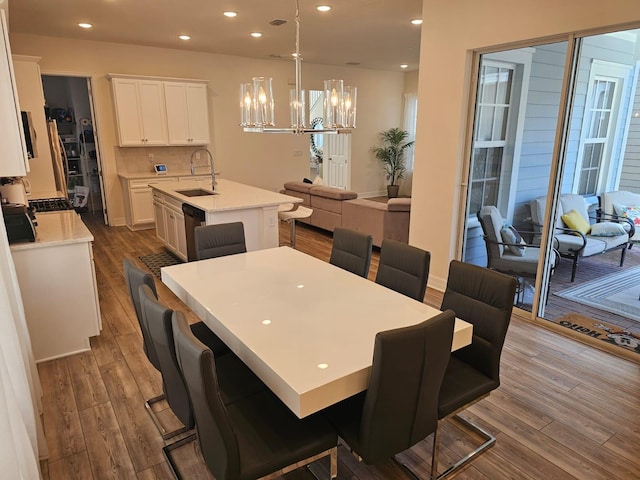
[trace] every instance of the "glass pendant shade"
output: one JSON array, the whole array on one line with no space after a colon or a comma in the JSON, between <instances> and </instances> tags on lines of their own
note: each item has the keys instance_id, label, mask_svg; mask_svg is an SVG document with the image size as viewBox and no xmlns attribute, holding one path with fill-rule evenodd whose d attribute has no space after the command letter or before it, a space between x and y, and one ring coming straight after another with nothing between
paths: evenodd
<instances>
[{"instance_id":1,"label":"glass pendant shade","mask_svg":"<svg viewBox=\"0 0 640 480\"><path fill-rule=\"evenodd\" d=\"M253 126L252 112L253 98L253 85L250 83L242 83L240 86L240 125L244 127Z\"/></svg>"},{"instance_id":2,"label":"glass pendant shade","mask_svg":"<svg viewBox=\"0 0 640 480\"><path fill-rule=\"evenodd\" d=\"M252 100L253 108L253 125L260 127L269 127L275 125L274 116L274 105L272 89L272 79L267 77L253 77L253 96Z\"/></svg>"},{"instance_id":3,"label":"glass pendant shade","mask_svg":"<svg viewBox=\"0 0 640 480\"><path fill-rule=\"evenodd\" d=\"M343 114L344 92L343 81L334 79L324 81L324 124L325 128L339 128L343 127Z\"/></svg>"},{"instance_id":4,"label":"glass pendant shade","mask_svg":"<svg viewBox=\"0 0 640 480\"><path fill-rule=\"evenodd\" d=\"M295 89L290 89L290 127L294 129L299 128L306 128L306 94L305 90L298 91Z\"/></svg>"},{"instance_id":5,"label":"glass pendant shade","mask_svg":"<svg viewBox=\"0 0 640 480\"><path fill-rule=\"evenodd\" d=\"M356 128L356 117L357 95L357 87L353 86L344 86L344 107L343 111L344 119L344 127L349 128Z\"/></svg>"}]
</instances>

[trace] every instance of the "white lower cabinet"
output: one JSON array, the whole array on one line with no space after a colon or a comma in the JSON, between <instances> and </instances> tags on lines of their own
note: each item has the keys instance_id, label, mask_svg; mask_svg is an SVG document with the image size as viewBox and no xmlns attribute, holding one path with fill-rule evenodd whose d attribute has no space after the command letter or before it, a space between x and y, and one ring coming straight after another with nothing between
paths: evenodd
<instances>
[{"instance_id":1,"label":"white lower cabinet","mask_svg":"<svg viewBox=\"0 0 640 480\"><path fill-rule=\"evenodd\" d=\"M164 216L164 212L163 201L162 196L156 193L153 193L153 205L154 217L156 233L157 238L164 243L166 236L166 224Z\"/></svg>"},{"instance_id":2,"label":"white lower cabinet","mask_svg":"<svg viewBox=\"0 0 640 480\"><path fill-rule=\"evenodd\" d=\"M133 188L130 190L131 202L131 212L132 224L136 225L153 222L154 218L152 192L150 187L144 187L142 188Z\"/></svg>"},{"instance_id":3,"label":"white lower cabinet","mask_svg":"<svg viewBox=\"0 0 640 480\"><path fill-rule=\"evenodd\" d=\"M182 212L182 204L177 200L167 197L163 197L162 206L164 225L163 231L159 233L159 227L157 223L156 230L158 238L164 241L166 247L177 256L187 262L187 253L186 238L184 216Z\"/></svg>"}]
</instances>

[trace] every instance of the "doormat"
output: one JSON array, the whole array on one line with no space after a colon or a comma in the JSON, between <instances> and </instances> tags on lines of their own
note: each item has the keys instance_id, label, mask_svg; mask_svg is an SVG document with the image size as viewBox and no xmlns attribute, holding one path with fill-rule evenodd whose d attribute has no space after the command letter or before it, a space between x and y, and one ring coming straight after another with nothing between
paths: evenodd
<instances>
[{"instance_id":1,"label":"doormat","mask_svg":"<svg viewBox=\"0 0 640 480\"><path fill-rule=\"evenodd\" d=\"M575 313L571 313L552 320L545 319L561 326L576 333L576 337L616 354L623 353L618 349L623 349L624 353L632 352L635 354L640 354L640 336L625 330L618 326L609 324L599 320L595 320ZM640 361L640 357L633 355L634 361Z\"/></svg>"},{"instance_id":2,"label":"doormat","mask_svg":"<svg viewBox=\"0 0 640 480\"><path fill-rule=\"evenodd\" d=\"M555 295L562 297L575 302L593 307L631 319L640 321L640 266L627 269L586 282L580 285L556 292Z\"/></svg>"},{"instance_id":3,"label":"doormat","mask_svg":"<svg viewBox=\"0 0 640 480\"><path fill-rule=\"evenodd\" d=\"M169 252L163 251L163 252L140 256L139 258L151 271L157 278L161 279L161 274L160 270L162 267L180 264L184 262L179 258Z\"/></svg>"}]
</instances>

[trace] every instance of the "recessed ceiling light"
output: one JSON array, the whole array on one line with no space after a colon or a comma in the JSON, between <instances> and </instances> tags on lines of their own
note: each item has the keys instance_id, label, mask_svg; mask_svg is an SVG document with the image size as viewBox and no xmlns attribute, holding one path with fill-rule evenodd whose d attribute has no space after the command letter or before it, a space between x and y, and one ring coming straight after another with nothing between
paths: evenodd
<instances>
[{"instance_id":1,"label":"recessed ceiling light","mask_svg":"<svg viewBox=\"0 0 640 480\"><path fill-rule=\"evenodd\" d=\"M416 25L420 25L424 22L423 21L422 19L413 19L412 21L411 19L411 24Z\"/></svg>"},{"instance_id":2,"label":"recessed ceiling light","mask_svg":"<svg viewBox=\"0 0 640 480\"><path fill-rule=\"evenodd\" d=\"M92 28L93 25L89 23L79 23L78 26L82 28L87 29Z\"/></svg>"},{"instance_id":3,"label":"recessed ceiling light","mask_svg":"<svg viewBox=\"0 0 640 480\"><path fill-rule=\"evenodd\" d=\"M404 69L408 68L408 65L406 64L402 64L401 63L400 68Z\"/></svg>"},{"instance_id":4,"label":"recessed ceiling light","mask_svg":"<svg viewBox=\"0 0 640 480\"><path fill-rule=\"evenodd\" d=\"M320 5L316 7L318 11L322 12L326 12L330 11L332 7L328 5Z\"/></svg>"},{"instance_id":5,"label":"recessed ceiling light","mask_svg":"<svg viewBox=\"0 0 640 480\"><path fill-rule=\"evenodd\" d=\"M188 35L181 35L180 34L179 39L183 40L187 41L185 40L189 40L192 38Z\"/></svg>"},{"instance_id":6,"label":"recessed ceiling light","mask_svg":"<svg viewBox=\"0 0 640 480\"><path fill-rule=\"evenodd\" d=\"M232 18L237 16L237 12L231 11L227 11L223 12L223 15L229 18Z\"/></svg>"},{"instance_id":7,"label":"recessed ceiling light","mask_svg":"<svg viewBox=\"0 0 640 480\"><path fill-rule=\"evenodd\" d=\"M252 32L250 35L255 38L260 38L263 34L259 32Z\"/></svg>"}]
</instances>

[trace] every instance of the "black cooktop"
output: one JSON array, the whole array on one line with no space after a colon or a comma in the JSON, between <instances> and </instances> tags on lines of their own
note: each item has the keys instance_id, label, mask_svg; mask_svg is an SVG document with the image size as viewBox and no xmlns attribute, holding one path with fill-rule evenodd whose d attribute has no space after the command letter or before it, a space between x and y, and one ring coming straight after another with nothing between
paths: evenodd
<instances>
[{"instance_id":1,"label":"black cooktop","mask_svg":"<svg viewBox=\"0 0 640 480\"><path fill-rule=\"evenodd\" d=\"M73 207L67 198L49 198L43 199L29 200L29 206L35 208L36 212L45 212L65 210L73 210Z\"/></svg>"}]
</instances>

